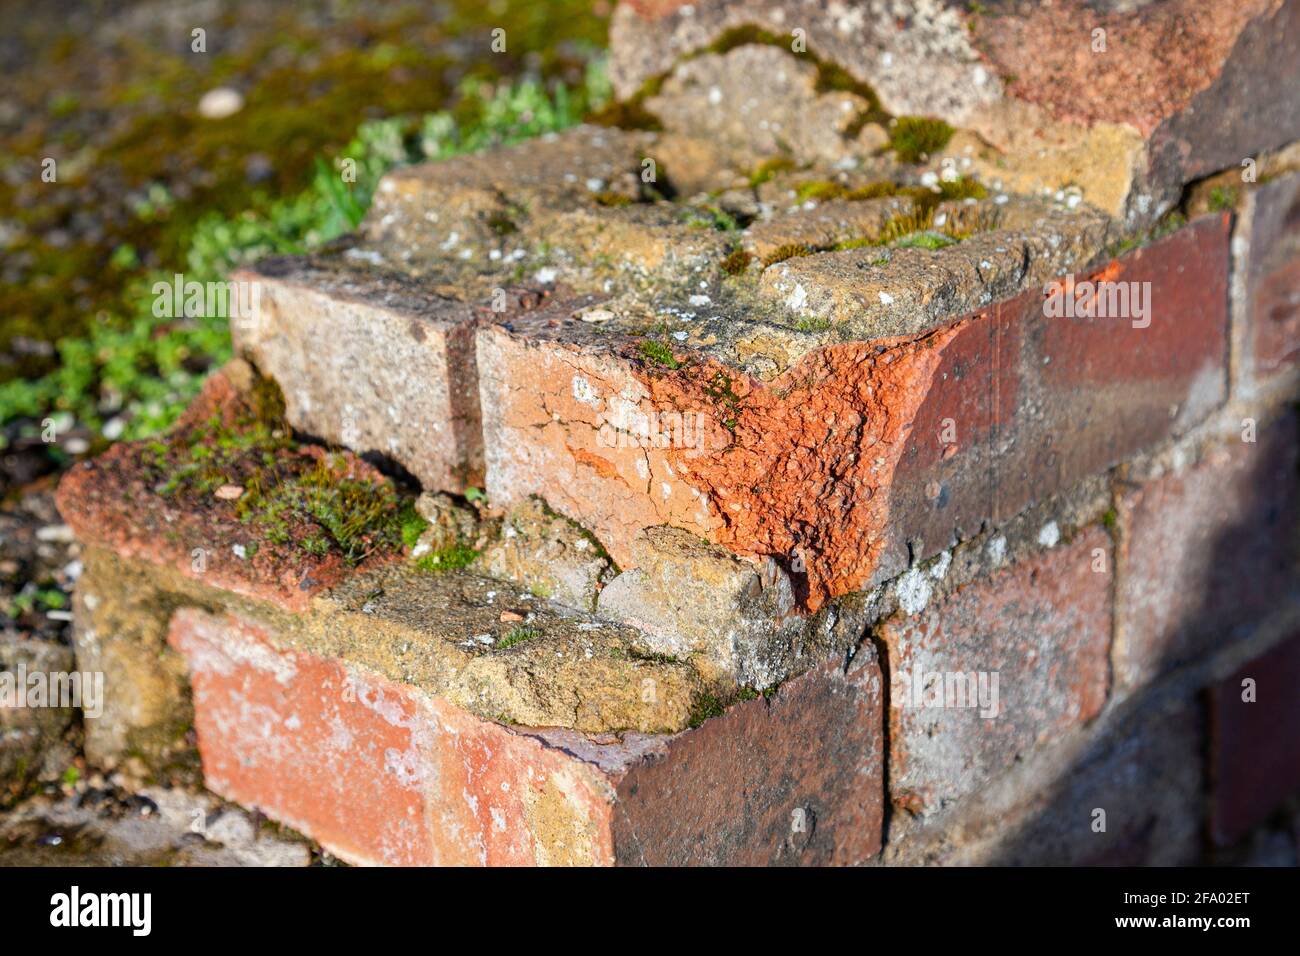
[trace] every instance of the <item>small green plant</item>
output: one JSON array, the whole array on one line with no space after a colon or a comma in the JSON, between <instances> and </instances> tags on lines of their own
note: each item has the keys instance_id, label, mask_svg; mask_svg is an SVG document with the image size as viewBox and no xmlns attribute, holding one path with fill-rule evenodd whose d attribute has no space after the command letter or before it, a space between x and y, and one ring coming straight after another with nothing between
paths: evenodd
<instances>
[{"instance_id":1,"label":"small green plant","mask_svg":"<svg viewBox=\"0 0 1300 956\"><path fill-rule=\"evenodd\" d=\"M902 116L896 118L892 123L890 145L901 162L918 163L946 146L954 133L954 129L945 122L934 118L915 116Z\"/></svg>"},{"instance_id":2,"label":"small green plant","mask_svg":"<svg viewBox=\"0 0 1300 956\"><path fill-rule=\"evenodd\" d=\"M831 327L831 320L825 317L815 316L806 316L796 320L795 327L801 331L808 332L819 332L827 330Z\"/></svg>"},{"instance_id":3,"label":"small green plant","mask_svg":"<svg viewBox=\"0 0 1300 956\"><path fill-rule=\"evenodd\" d=\"M1216 186L1211 189L1208 201L1209 208L1213 211L1227 211L1235 209L1238 197L1237 191L1234 187Z\"/></svg>"},{"instance_id":4,"label":"small green plant","mask_svg":"<svg viewBox=\"0 0 1300 956\"><path fill-rule=\"evenodd\" d=\"M479 552L461 542L440 550L427 553L416 559L415 564L416 568L425 572L437 573L464 568L470 565L478 556Z\"/></svg>"},{"instance_id":5,"label":"small green plant","mask_svg":"<svg viewBox=\"0 0 1300 956\"><path fill-rule=\"evenodd\" d=\"M408 550L415 547L420 537L429 526L429 522L416 511L413 501L408 500L403 505L399 519L403 544Z\"/></svg>"},{"instance_id":6,"label":"small green plant","mask_svg":"<svg viewBox=\"0 0 1300 956\"><path fill-rule=\"evenodd\" d=\"M638 345L638 349L645 357L659 365L669 369L679 369L681 364L667 344L657 339L644 339Z\"/></svg>"},{"instance_id":7,"label":"small green plant","mask_svg":"<svg viewBox=\"0 0 1300 956\"><path fill-rule=\"evenodd\" d=\"M496 646L497 650L504 650L540 636L540 631L532 627L521 625L512 629L497 642Z\"/></svg>"}]
</instances>

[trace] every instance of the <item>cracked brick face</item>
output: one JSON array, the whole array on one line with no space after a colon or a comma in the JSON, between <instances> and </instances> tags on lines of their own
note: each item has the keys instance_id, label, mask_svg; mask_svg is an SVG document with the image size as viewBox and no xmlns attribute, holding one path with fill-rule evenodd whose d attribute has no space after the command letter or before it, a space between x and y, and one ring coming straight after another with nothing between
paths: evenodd
<instances>
[{"instance_id":1,"label":"cracked brick face","mask_svg":"<svg viewBox=\"0 0 1300 956\"><path fill-rule=\"evenodd\" d=\"M560 312L541 313L479 331L478 346L489 496L502 506L536 494L595 532L621 566L634 566L632 540L643 527L673 524L747 557L772 557L797 572L796 588L806 609L902 571L908 560L936 553L989 518L1000 518L1201 419L1224 398L1227 311L1226 217L1215 215L1079 279L1081 283L1111 282L1146 295L1145 315L1045 316L1044 293L1035 290L921 334L814 348L768 381L686 347L670 353L675 369L652 361L628 338L592 338L578 321ZM691 448L610 442L607 426L671 415L696 416L705 424Z\"/></svg>"}]
</instances>

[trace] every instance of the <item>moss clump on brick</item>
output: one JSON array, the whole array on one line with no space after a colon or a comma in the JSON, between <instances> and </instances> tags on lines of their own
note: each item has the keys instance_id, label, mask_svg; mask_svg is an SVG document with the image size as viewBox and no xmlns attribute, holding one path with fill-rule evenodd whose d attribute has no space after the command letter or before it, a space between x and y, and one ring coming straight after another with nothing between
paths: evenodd
<instances>
[{"instance_id":1,"label":"moss clump on brick","mask_svg":"<svg viewBox=\"0 0 1300 956\"><path fill-rule=\"evenodd\" d=\"M764 257L762 264L764 268L774 265L792 258L803 257L811 255L816 251L808 245L796 243L789 243L780 246Z\"/></svg>"},{"instance_id":2,"label":"moss clump on brick","mask_svg":"<svg viewBox=\"0 0 1300 956\"><path fill-rule=\"evenodd\" d=\"M644 339L638 345L638 349L642 355L658 365L671 369L678 369L681 364L674 355L670 347L665 343L656 339Z\"/></svg>"},{"instance_id":3,"label":"moss clump on brick","mask_svg":"<svg viewBox=\"0 0 1300 956\"><path fill-rule=\"evenodd\" d=\"M704 692L694 701L687 724L693 729L697 728L707 720L721 715L725 709L725 703L717 696L709 692Z\"/></svg>"},{"instance_id":4,"label":"moss clump on brick","mask_svg":"<svg viewBox=\"0 0 1300 956\"><path fill-rule=\"evenodd\" d=\"M789 157L783 156L777 156L764 161L752 170L749 176L749 185L755 188L770 180L776 175L781 172L791 171L797 168L795 161Z\"/></svg>"},{"instance_id":5,"label":"moss clump on brick","mask_svg":"<svg viewBox=\"0 0 1300 956\"><path fill-rule=\"evenodd\" d=\"M540 636L540 631L535 628L521 625L512 629L497 642L496 649L504 650Z\"/></svg>"},{"instance_id":6,"label":"moss clump on brick","mask_svg":"<svg viewBox=\"0 0 1300 956\"><path fill-rule=\"evenodd\" d=\"M624 194L611 191L601 191L595 193L593 196L594 201L599 205L607 207L625 207L633 204L634 200L630 197Z\"/></svg>"},{"instance_id":7,"label":"moss clump on brick","mask_svg":"<svg viewBox=\"0 0 1300 956\"><path fill-rule=\"evenodd\" d=\"M1234 187L1216 186L1210 192L1208 204L1211 211L1229 211L1235 209L1238 199L1238 192Z\"/></svg>"},{"instance_id":8,"label":"moss clump on brick","mask_svg":"<svg viewBox=\"0 0 1300 956\"><path fill-rule=\"evenodd\" d=\"M933 250L937 250L956 244L957 240L941 233L928 230L921 232L913 233L903 237L893 244L898 248L921 248Z\"/></svg>"},{"instance_id":9,"label":"moss clump on brick","mask_svg":"<svg viewBox=\"0 0 1300 956\"><path fill-rule=\"evenodd\" d=\"M796 198L801 202L812 200L824 201L841 197L848 191L842 184L828 180L810 180L799 184L796 188Z\"/></svg>"},{"instance_id":10,"label":"moss clump on brick","mask_svg":"<svg viewBox=\"0 0 1300 956\"><path fill-rule=\"evenodd\" d=\"M403 544L403 505L390 481L351 476L349 464L342 456L322 454L308 467L298 471L280 469L255 472L244 481L245 493L238 501L237 514L279 545L290 542L294 526L315 525L298 543L306 552L320 556L336 550L350 564L357 564L377 550L398 550Z\"/></svg>"},{"instance_id":11,"label":"moss clump on brick","mask_svg":"<svg viewBox=\"0 0 1300 956\"><path fill-rule=\"evenodd\" d=\"M832 323L828 318L816 316L805 316L796 321L795 326L798 330L806 332L820 332L829 329Z\"/></svg>"},{"instance_id":12,"label":"moss clump on brick","mask_svg":"<svg viewBox=\"0 0 1300 956\"><path fill-rule=\"evenodd\" d=\"M982 199L987 198L987 190L982 184L975 180L961 178L953 180L940 182L939 186L941 199L952 201L960 201L968 199Z\"/></svg>"},{"instance_id":13,"label":"moss clump on brick","mask_svg":"<svg viewBox=\"0 0 1300 956\"><path fill-rule=\"evenodd\" d=\"M956 131L944 121L934 118L914 116L903 116L895 119L890 129L890 147L902 162L915 163L919 162L946 146Z\"/></svg>"},{"instance_id":14,"label":"moss clump on brick","mask_svg":"<svg viewBox=\"0 0 1300 956\"><path fill-rule=\"evenodd\" d=\"M898 188L896 184L886 181L880 181L849 189L845 192L843 198L852 201L862 201L893 196L897 194Z\"/></svg>"},{"instance_id":15,"label":"moss clump on brick","mask_svg":"<svg viewBox=\"0 0 1300 956\"><path fill-rule=\"evenodd\" d=\"M697 228L707 228L725 232L739 232L741 228L740 223L729 213L717 206L711 205L688 206L683 212L683 221L688 227Z\"/></svg>"},{"instance_id":16,"label":"moss clump on brick","mask_svg":"<svg viewBox=\"0 0 1300 956\"><path fill-rule=\"evenodd\" d=\"M742 274L747 270L753 259L752 255L743 249L737 248L727 255L720 264L724 273L734 276Z\"/></svg>"},{"instance_id":17,"label":"moss clump on brick","mask_svg":"<svg viewBox=\"0 0 1300 956\"><path fill-rule=\"evenodd\" d=\"M233 508L236 517L273 545L288 545L319 558L336 552L349 564L358 564L375 551L401 549L419 520L410 501L401 497L390 480L378 476L352 457L297 443L284 419L284 401L273 381L257 378L239 399L220 408L198 423L181 427L165 439L144 445L142 459L159 494L199 510ZM217 493L224 488L236 489L237 497L229 503ZM256 553L256 542L245 545L245 558Z\"/></svg>"},{"instance_id":18,"label":"moss clump on brick","mask_svg":"<svg viewBox=\"0 0 1300 956\"><path fill-rule=\"evenodd\" d=\"M587 121L593 124L627 130L663 131L662 121L645 107L644 102L649 94L641 91L628 100L611 102L588 116Z\"/></svg>"},{"instance_id":19,"label":"moss clump on brick","mask_svg":"<svg viewBox=\"0 0 1300 956\"><path fill-rule=\"evenodd\" d=\"M443 549L426 553L415 560L415 567L421 571L431 573L438 573L465 568L480 556L478 551L462 543L458 543Z\"/></svg>"}]
</instances>

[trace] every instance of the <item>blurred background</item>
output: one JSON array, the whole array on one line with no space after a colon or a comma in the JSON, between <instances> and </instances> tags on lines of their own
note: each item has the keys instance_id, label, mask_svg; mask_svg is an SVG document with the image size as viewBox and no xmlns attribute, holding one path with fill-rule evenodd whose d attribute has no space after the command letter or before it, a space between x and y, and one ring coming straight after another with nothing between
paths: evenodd
<instances>
[{"instance_id":1,"label":"blurred background","mask_svg":"<svg viewBox=\"0 0 1300 956\"><path fill-rule=\"evenodd\" d=\"M68 643L69 593L79 571L70 535L51 504L58 473L79 457L97 453L112 441L152 435L174 421L210 370L229 357L225 318L166 319L153 316L151 288L178 273L201 282L223 278L234 265L275 252L303 252L355 227L381 174L394 166L474 150L574 124L600 107L607 95L602 59L610 4L602 0L386 0L58 0L0 0L0 367L0 639ZM13 772L26 755L0 744L0 803L12 802L34 787L72 786L79 775L75 726L47 728L63 746L44 749L46 766ZM346 183L338 171L343 158L356 163L356 182ZM496 29L504 30L505 51L492 49Z\"/></svg>"}]
</instances>

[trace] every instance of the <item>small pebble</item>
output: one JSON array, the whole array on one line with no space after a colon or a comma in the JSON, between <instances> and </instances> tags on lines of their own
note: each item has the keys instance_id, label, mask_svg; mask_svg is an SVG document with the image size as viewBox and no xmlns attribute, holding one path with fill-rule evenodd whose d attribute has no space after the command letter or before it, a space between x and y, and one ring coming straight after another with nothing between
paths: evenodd
<instances>
[{"instance_id":1,"label":"small pebble","mask_svg":"<svg viewBox=\"0 0 1300 956\"><path fill-rule=\"evenodd\" d=\"M199 114L203 117L209 119L220 119L228 117L238 112L243 108L244 102L243 96L235 89L228 87L220 87L206 92L199 101L198 108Z\"/></svg>"}]
</instances>

